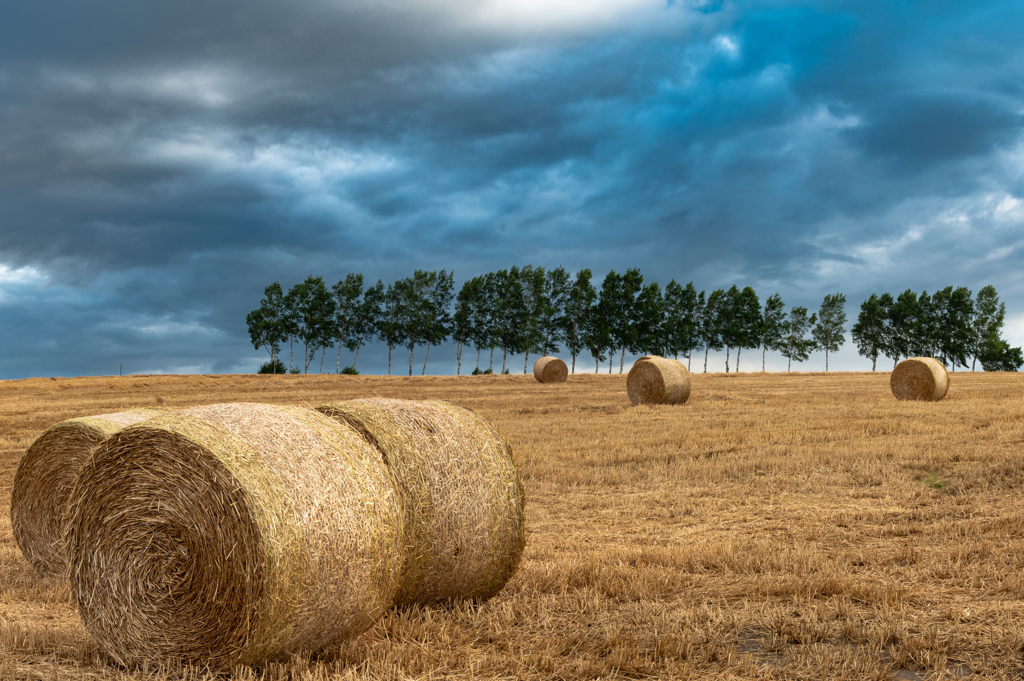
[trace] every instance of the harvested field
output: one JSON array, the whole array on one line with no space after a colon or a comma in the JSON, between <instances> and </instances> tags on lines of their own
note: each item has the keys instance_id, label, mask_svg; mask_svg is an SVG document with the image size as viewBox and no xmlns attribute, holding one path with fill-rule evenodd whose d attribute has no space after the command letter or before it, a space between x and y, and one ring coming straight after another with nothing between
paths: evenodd
<instances>
[{"instance_id":1,"label":"harvested field","mask_svg":"<svg viewBox=\"0 0 1024 681\"><path fill-rule=\"evenodd\" d=\"M44 428L66 418L150 406L178 407L237 401L311 405L366 396L448 400L478 411L511 442L526 489L527 546L519 570L497 596L484 604L394 609L364 635L319 657L235 670L235 678L501 679L684 678L807 679L1019 678L1024 672L1024 514L1019 501L1024 483L1024 374L953 373L949 393L941 402L898 401L891 395L888 373L691 375L692 394L686 405L630 407L624 376L571 375L565 384L538 384L533 376L424 377L226 376L40 379L0 382L0 491L7 500L19 455ZM205 676L196 670L125 671L111 664L88 638L61 579L38 578L17 549L5 502L0 513L0 678L156 679Z\"/></svg>"}]
</instances>

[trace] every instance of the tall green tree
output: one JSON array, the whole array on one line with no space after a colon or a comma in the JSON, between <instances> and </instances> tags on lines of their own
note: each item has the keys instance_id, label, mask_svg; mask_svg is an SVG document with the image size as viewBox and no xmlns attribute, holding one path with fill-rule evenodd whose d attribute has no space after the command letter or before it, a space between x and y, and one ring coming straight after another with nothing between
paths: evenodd
<instances>
[{"instance_id":1,"label":"tall green tree","mask_svg":"<svg viewBox=\"0 0 1024 681\"><path fill-rule=\"evenodd\" d=\"M632 314L634 325L633 331L630 335L629 352L637 354L647 354L668 355L666 339L666 332L669 327L664 318L665 312L665 303L660 285L655 281L642 288L635 301Z\"/></svg>"},{"instance_id":2,"label":"tall green tree","mask_svg":"<svg viewBox=\"0 0 1024 681\"><path fill-rule=\"evenodd\" d=\"M456 343L457 359L457 376L461 374L461 358L463 347L473 340L475 331L474 324L475 320L474 315L481 282L481 277L475 277L464 282L456 298L455 309L452 318L452 339ZM479 366L479 353L477 364Z\"/></svg>"},{"instance_id":3,"label":"tall green tree","mask_svg":"<svg viewBox=\"0 0 1024 681\"><path fill-rule=\"evenodd\" d=\"M791 371L791 365L793 360L800 362L806 361L809 357L811 352L816 348L816 341L812 338L805 337L817 321L817 315L811 314L809 318L807 308L798 306L791 309L788 319L784 322L783 335L783 341L785 348L784 354L788 359L787 371Z\"/></svg>"},{"instance_id":4,"label":"tall green tree","mask_svg":"<svg viewBox=\"0 0 1024 681\"><path fill-rule=\"evenodd\" d=\"M342 347L348 344L351 331L351 325L356 313L361 298L363 294L363 274L350 273L344 278L332 286L331 290L333 294L335 303L334 328L338 344L338 351L336 365L336 373L340 373L340 358Z\"/></svg>"},{"instance_id":5,"label":"tall green tree","mask_svg":"<svg viewBox=\"0 0 1024 681\"><path fill-rule=\"evenodd\" d=\"M873 293L862 304L858 318L851 331L851 335L859 354L872 360L872 371L876 371L876 365L879 354L883 352L886 345L886 321L888 314L888 310L878 296Z\"/></svg>"},{"instance_id":6,"label":"tall green tree","mask_svg":"<svg viewBox=\"0 0 1024 681\"><path fill-rule=\"evenodd\" d=\"M510 351L514 354L523 344L522 338L525 332L524 325L527 319L527 303L524 298L520 270L516 265L509 269L497 272L497 287L495 303L497 327L497 339L502 351L502 373L506 371L507 357Z\"/></svg>"},{"instance_id":7,"label":"tall green tree","mask_svg":"<svg viewBox=\"0 0 1024 681\"><path fill-rule=\"evenodd\" d=\"M919 295L917 300L916 315L912 326L914 330L909 343L909 351L911 355L932 357L936 356L938 316L931 296L926 290Z\"/></svg>"},{"instance_id":8,"label":"tall green tree","mask_svg":"<svg viewBox=\"0 0 1024 681\"><path fill-rule=\"evenodd\" d=\"M367 288L357 306L350 325L346 341L346 348L355 354L351 367L356 368L359 352L363 344L377 334L382 314L386 290L380 279L376 284Z\"/></svg>"},{"instance_id":9,"label":"tall green tree","mask_svg":"<svg viewBox=\"0 0 1024 681\"><path fill-rule=\"evenodd\" d=\"M403 279L389 284L382 301L381 312L377 326L378 338L388 346L388 375L391 376L392 360L392 353L395 348L402 344L406 336L406 326L407 322L405 300L409 296L406 290L410 285L409 279Z\"/></svg>"},{"instance_id":10,"label":"tall green tree","mask_svg":"<svg viewBox=\"0 0 1024 681\"><path fill-rule=\"evenodd\" d=\"M828 370L828 364L829 352L836 352L845 342L845 325L847 321L845 310L846 299L844 293L826 294L817 316L817 323L811 332L818 349L825 351L826 367L826 373Z\"/></svg>"},{"instance_id":11,"label":"tall green tree","mask_svg":"<svg viewBox=\"0 0 1024 681\"><path fill-rule=\"evenodd\" d=\"M583 323L583 340L586 347L596 361L595 373L599 372L601 363L606 358L605 351L609 353L609 358L613 351L611 335L606 316L601 309L600 300L586 311Z\"/></svg>"},{"instance_id":12,"label":"tall green tree","mask_svg":"<svg viewBox=\"0 0 1024 681\"><path fill-rule=\"evenodd\" d=\"M783 351L784 324L786 316L783 302L779 293L775 293L765 301L764 309L761 315L758 337L759 344L762 349L762 372L766 371L766 350Z\"/></svg>"},{"instance_id":13,"label":"tall green tree","mask_svg":"<svg viewBox=\"0 0 1024 681\"><path fill-rule=\"evenodd\" d=\"M504 314L501 304L502 289L507 272L501 271L487 273L483 278L479 303L480 322L478 328L477 341L484 343L483 347L489 349L489 363L488 370L493 372L493 358L494 350L499 347L502 329L502 321Z\"/></svg>"},{"instance_id":14,"label":"tall green tree","mask_svg":"<svg viewBox=\"0 0 1024 681\"><path fill-rule=\"evenodd\" d=\"M762 322L760 303L758 296L752 287L747 286L742 289L736 299L736 317L738 333L736 340L737 353L736 360L736 372L740 372L740 357L742 348L755 349L760 346L760 330Z\"/></svg>"},{"instance_id":15,"label":"tall green tree","mask_svg":"<svg viewBox=\"0 0 1024 681\"><path fill-rule=\"evenodd\" d=\"M439 272L433 272L427 273L425 287L423 291L423 313L420 323L420 332L426 344L426 350L424 364L421 375L425 375L425 371L429 357L429 351L432 345L437 345L447 340L451 334L452 328L451 306L454 292L453 274L443 269Z\"/></svg>"},{"instance_id":16,"label":"tall green tree","mask_svg":"<svg viewBox=\"0 0 1024 681\"><path fill-rule=\"evenodd\" d=\"M726 373L730 372L730 356L731 348L736 346L741 340L741 324L739 312L740 304L740 290L734 285L725 291L716 308L718 315L717 323L719 331L719 336L726 351L725 365Z\"/></svg>"},{"instance_id":17,"label":"tall green tree","mask_svg":"<svg viewBox=\"0 0 1024 681\"><path fill-rule=\"evenodd\" d=\"M321 374L324 354L328 347L333 347L335 302L321 277L309 275L305 281L294 287L294 308L298 323L298 335L304 344L304 373L308 373L309 366L315 359L316 352L321 349Z\"/></svg>"},{"instance_id":18,"label":"tall green tree","mask_svg":"<svg viewBox=\"0 0 1024 681\"><path fill-rule=\"evenodd\" d=\"M936 346L935 350L943 363L955 371L957 366L967 368L968 364L967 358L971 353L973 334L972 320L974 309L971 291L965 287L956 287L949 286L934 293L932 297L933 308L937 321L934 331Z\"/></svg>"},{"instance_id":19,"label":"tall green tree","mask_svg":"<svg viewBox=\"0 0 1024 681\"><path fill-rule=\"evenodd\" d=\"M888 329L887 356L894 360L894 368L902 358L910 357L912 349L916 343L917 327L917 321L921 315L917 294L908 288L897 297L889 308L887 323Z\"/></svg>"},{"instance_id":20,"label":"tall green tree","mask_svg":"<svg viewBox=\"0 0 1024 681\"><path fill-rule=\"evenodd\" d=\"M560 351L559 343L566 341L566 323L565 319L570 300L571 278L567 270L560 266L547 271L544 277L543 307L540 322L540 326L544 334L544 338L540 351L544 355L554 355Z\"/></svg>"},{"instance_id":21,"label":"tall green tree","mask_svg":"<svg viewBox=\"0 0 1024 681\"><path fill-rule=\"evenodd\" d=\"M700 311L698 307L698 294L691 280L684 288L672 279L665 291L668 347L666 353L670 353L677 358L680 354L686 357L689 370L692 351L700 347Z\"/></svg>"},{"instance_id":22,"label":"tall green tree","mask_svg":"<svg viewBox=\"0 0 1024 681\"><path fill-rule=\"evenodd\" d=\"M585 326L587 318L595 304L597 299L597 293L591 281L592 273L590 269L583 269L577 272L576 278L569 290L566 301L565 312L562 318L562 336L572 359L571 371L575 374L575 366L576 358L587 346L585 335Z\"/></svg>"},{"instance_id":23,"label":"tall green tree","mask_svg":"<svg viewBox=\"0 0 1024 681\"><path fill-rule=\"evenodd\" d=\"M526 265L520 271L520 278L523 324L520 328L515 351L524 353L524 375L526 375L530 353L543 353L546 331L544 327L545 319L552 315L551 311L552 305L547 296L546 287L546 273L543 267L535 268L531 265Z\"/></svg>"},{"instance_id":24,"label":"tall green tree","mask_svg":"<svg viewBox=\"0 0 1024 681\"><path fill-rule=\"evenodd\" d=\"M290 288L283 298L283 312L281 320L282 329L289 343L289 373L296 371L294 367L294 345L299 336L301 325L297 298L299 290L297 285Z\"/></svg>"},{"instance_id":25,"label":"tall green tree","mask_svg":"<svg viewBox=\"0 0 1024 681\"><path fill-rule=\"evenodd\" d=\"M429 291L436 284L437 272L422 270L415 270L413 276L402 280L402 285L399 290L402 294L402 320L403 342L404 347L409 350L409 377L412 373L415 346L427 344L427 334L432 321L432 312L429 297Z\"/></svg>"},{"instance_id":26,"label":"tall green tree","mask_svg":"<svg viewBox=\"0 0 1024 681\"><path fill-rule=\"evenodd\" d=\"M998 340L1005 321L1005 304L1000 302L996 289L988 284L977 292L973 305L973 312L971 322L971 338L969 353L972 357L971 371L975 371L977 363L983 356L990 357L993 348L998 347L994 344L993 339Z\"/></svg>"},{"instance_id":27,"label":"tall green tree","mask_svg":"<svg viewBox=\"0 0 1024 681\"><path fill-rule=\"evenodd\" d=\"M707 373L708 354L710 350L721 351L724 347L722 336L721 324L722 316L721 307L726 304L726 291L722 289L716 289L709 294L701 306L701 336L702 346L705 351L704 366L704 373ZM703 290L699 296L703 298Z\"/></svg>"},{"instance_id":28,"label":"tall green tree","mask_svg":"<svg viewBox=\"0 0 1024 681\"><path fill-rule=\"evenodd\" d=\"M255 349L262 347L269 352L271 366L277 366L279 361L277 355L280 350L280 344L286 337L285 326L283 318L285 314L284 294L281 286L277 281L265 288L264 295L259 307L248 314L246 319L251 341Z\"/></svg>"}]
</instances>

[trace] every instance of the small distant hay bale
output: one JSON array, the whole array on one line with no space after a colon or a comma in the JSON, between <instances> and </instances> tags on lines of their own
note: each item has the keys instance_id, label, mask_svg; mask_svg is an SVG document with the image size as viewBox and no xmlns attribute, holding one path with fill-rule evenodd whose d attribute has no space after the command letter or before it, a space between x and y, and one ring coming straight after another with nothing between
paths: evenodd
<instances>
[{"instance_id":1,"label":"small distant hay bale","mask_svg":"<svg viewBox=\"0 0 1024 681\"><path fill-rule=\"evenodd\" d=\"M686 402L690 395L690 375L684 364L675 360L648 354L636 361L627 376L627 393L632 405L649 404L681 404Z\"/></svg>"},{"instance_id":2,"label":"small distant hay bale","mask_svg":"<svg viewBox=\"0 0 1024 681\"><path fill-rule=\"evenodd\" d=\"M939 401L946 396L949 386L949 376L945 367L939 360L929 357L915 357L900 361L890 375L890 387L893 394L898 400Z\"/></svg>"},{"instance_id":3,"label":"small distant hay bale","mask_svg":"<svg viewBox=\"0 0 1024 681\"><path fill-rule=\"evenodd\" d=\"M390 604L397 588L403 541L402 511L392 476L376 450L354 431L308 408L252 404L223 404L198 407L158 417L121 431L101 444L83 469L72 493L68 548L71 589L85 627L102 648L121 664L132 666L154 661L224 668L261 661L297 651L313 651L350 639L368 628Z\"/></svg>"},{"instance_id":4,"label":"small distant hay bale","mask_svg":"<svg viewBox=\"0 0 1024 681\"><path fill-rule=\"evenodd\" d=\"M143 408L122 412L69 419L45 429L29 446L17 466L12 483L10 515L15 540L26 559L40 576L53 576L65 571L67 563L61 540L67 527L67 500L79 472L94 448L105 439L124 428L165 412L157 408Z\"/></svg>"},{"instance_id":5,"label":"small distant hay bale","mask_svg":"<svg viewBox=\"0 0 1024 681\"><path fill-rule=\"evenodd\" d=\"M550 356L544 356L536 361L533 370L536 380L542 383L560 383L566 381L568 374L568 368L565 362L558 358Z\"/></svg>"},{"instance_id":6,"label":"small distant hay bale","mask_svg":"<svg viewBox=\"0 0 1024 681\"><path fill-rule=\"evenodd\" d=\"M376 398L321 405L317 409L353 427L377 447L394 473L406 513L406 553L396 605L412 603L426 604L461 599L487 600L501 590L518 567L525 544L524 492L510 447L486 421L473 412L443 401L423 402Z\"/></svg>"}]
</instances>

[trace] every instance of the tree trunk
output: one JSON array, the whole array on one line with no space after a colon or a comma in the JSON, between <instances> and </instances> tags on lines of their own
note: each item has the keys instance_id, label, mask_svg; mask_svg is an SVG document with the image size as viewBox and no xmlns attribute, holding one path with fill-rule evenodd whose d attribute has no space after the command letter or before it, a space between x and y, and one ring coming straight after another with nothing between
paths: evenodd
<instances>
[{"instance_id":1,"label":"tree trunk","mask_svg":"<svg viewBox=\"0 0 1024 681\"><path fill-rule=\"evenodd\" d=\"M572 366L571 373L575 374L574 373L575 367L575 362L576 356L574 353L572 356Z\"/></svg>"},{"instance_id":2,"label":"tree trunk","mask_svg":"<svg viewBox=\"0 0 1024 681\"><path fill-rule=\"evenodd\" d=\"M613 366L613 355L614 349L612 348L610 349L609 358L609 369L608 374L610 375L612 374Z\"/></svg>"},{"instance_id":3,"label":"tree trunk","mask_svg":"<svg viewBox=\"0 0 1024 681\"><path fill-rule=\"evenodd\" d=\"M730 347L727 343L726 347L727 353L725 365L727 375L728 374L730 369L729 365L730 351Z\"/></svg>"},{"instance_id":4,"label":"tree trunk","mask_svg":"<svg viewBox=\"0 0 1024 681\"><path fill-rule=\"evenodd\" d=\"M479 372L480 357L480 354L481 350L478 346L477 350L476 367Z\"/></svg>"},{"instance_id":5,"label":"tree trunk","mask_svg":"<svg viewBox=\"0 0 1024 681\"><path fill-rule=\"evenodd\" d=\"M623 346L622 351L620 358L620 374L624 373L623 372L625 346Z\"/></svg>"},{"instance_id":6,"label":"tree trunk","mask_svg":"<svg viewBox=\"0 0 1024 681\"><path fill-rule=\"evenodd\" d=\"M293 367L294 353L294 336L289 336L290 351L289 372L290 374Z\"/></svg>"},{"instance_id":7,"label":"tree trunk","mask_svg":"<svg viewBox=\"0 0 1024 681\"><path fill-rule=\"evenodd\" d=\"M493 373L493 358L494 348L492 347L491 346L490 350L489 371L490 369Z\"/></svg>"},{"instance_id":8,"label":"tree trunk","mask_svg":"<svg viewBox=\"0 0 1024 681\"><path fill-rule=\"evenodd\" d=\"M788 359L787 372L791 372L792 353L790 352L788 356Z\"/></svg>"},{"instance_id":9,"label":"tree trunk","mask_svg":"<svg viewBox=\"0 0 1024 681\"><path fill-rule=\"evenodd\" d=\"M390 377L391 373L391 368L392 352L393 346L389 345L388 366L388 374Z\"/></svg>"},{"instance_id":10,"label":"tree trunk","mask_svg":"<svg viewBox=\"0 0 1024 681\"><path fill-rule=\"evenodd\" d=\"M707 364L708 360L709 348L706 347L704 365L704 373L707 373Z\"/></svg>"},{"instance_id":11,"label":"tree trunk","mask_svg":"<svg viewBox=\"0 0 1024 681\"><path fill-rule=\"evenodd\" d=\"M825 353L826 351L826 374L828 371L828 356L829 352L827 348L826 347Z\"/></svg>"},{"instance_id":12,"label":"tree trunk","mask_svg":"<svg viewBox=\"0 0 1024 681\"><path fill-rule=\"evenodd\" d=\"M408 374L411 378L412 374L412 370L414 351L414 346L412 346L411 348L410 346L409 368L409 374Z\"/></svg>"},{"instance_id":13,"label":"tree trunk","mask_svg":"<svg viewBox=\"0 0 1024 681\"><path fill-rule=\"evenodd\" d=\"M691 370L692 362L692 350L690 350L689 352L688 350L687 361L687 368L689 372Z\"/></svg>"},{"instance_id":14,"label":"tree trunk","mask_svg":"<svg viewBox=\"0 0 1024 681\"><path fill-rule=\"evenodd\" d=\"M737 373L739 373L740 365L740 358L741 354L742 346L737 347L737 359L735 371Z\"/></svg>"},{"instance_id":15,"label":"tree trunk","mask_svg":"<svg viewBox=\"0 0 1024 681\"><path fill-rule=\"evenodd\" d=\"M355 352L354 359L352 364L352 368L355 369L358 358L359 351L361 347L361 343L359 343Z\"/></svg>"},{"instance_id":16,"label":"tree trunk","mask_svg":"<svg viewBox=\"0 0 1024 681\"><path fill-rule=\"evenodd\" d=\"M524 375L526 375L527 371L529 352L527 349L524 361Z\"/></svg>"},{"instance_id":17,"label":"tree trunk","mask_svg":"<svg viewBox=\"0 0 1024 681\"><path fill-rule=\"evenodd\" d=\"M339 338L338 352L336 368L336 374L340 374L340 357L342 346L341 340Z\"/></svg>"},{"instance_id":18,"label":"tree trunk","mask_svg":"<svg viewBox=\"0 0 1024 681\"><path fill-rule=\"evenodd\" d=\"M599 361L596 356L594 356L595 360L595 374L599 374Z\"/></svg>"},{"instance_id":19,"label":"tree trunk","mask_svg":"<svg viewBox=\"0 0 1024 681\"><path fill-rule=\"evenodd\" d=\"M322 374L323 365L325 357L326 350L326 346L324 346L322 350L321 362L320 364L319 373ZM339 351L340 353L340 348Z\"/></svg>"},{"instance_id":20,"label":"tree trunk","mask_svg":"<svg viewBox=\"0 0 1024 681\"><path fill-rule=\"evenodd\" d=\"M461 356L463 343L461 341L457 343L457 376L461 375Z\"/></svg>"},{"instance_id":21,"label":"tree trunk","mask_svg":"<svg viewBox=\"0 0 1024 681\"><path fill-rule=\"evenodd\" d=\"M765 364L766 348L766 344L763 348L762 361L762 372L765 372Z\"/></svg>"},{"instance_id":22,"label":"tree trunk","mask_svg":"<svg viewBox=\"0 0 1024 681\"><path fill-rule=\"evenodd\" d=\"M503 346L503 357L502 370L502 374L504 374L506 367L507 352L507 348Z\"/></svg>"},{"instance_id":23,"label":"tree trunk","mask_svg":"<svg viewBox=\"0 0 1024 681\"><path fill-rule=\"evenodd\" d=\"M430 342L428 341L426 348L425 360L421 374L421 376L425 375L425 371L427 364L427 363L429 356Z\"/></svg>"},{"instance_id":24,"label":"tree trunk","mask_svg":"<svg viewBox=\"0 0 1024 681\"><path fill-rule=\"evenodd\" d=\"M872 371L874 372L876 371L877 355L877 354L872 357L873 362L872 365Z\"/></svg>"}]
</instances>

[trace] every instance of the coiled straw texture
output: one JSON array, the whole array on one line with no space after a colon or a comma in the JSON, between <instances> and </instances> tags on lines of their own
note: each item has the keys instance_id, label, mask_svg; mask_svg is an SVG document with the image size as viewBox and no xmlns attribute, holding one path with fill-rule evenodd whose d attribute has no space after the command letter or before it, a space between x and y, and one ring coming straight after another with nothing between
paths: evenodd
<instances>
[{"instance_id":1,"label":"coiled straw texture","mask_svg":"<svg viewBox=\"0 0 1024 681\"><path fill-rule=\"evenodd\" d=\"M55 424L41 433L27 449L16 469L12 484L10 515L15 541L26 559L40 576L58 575L66 570L67 562L61 541L68 524L67 501L76 478L95 446L123 428L164 412L158 408L143 408L123 412L69 419Z\"/></svg>"},{"instance_id":2,"label":"coiled straw texture","mask_svg":"<svg viewBox=\"0 0 1024 681\"><path fill-rule=\"evenodd\" d=\"M421 402L378 398L321 405L317 409L355 428L379 448L395 476L408 518L406 555L396 604L429 603L459 599L488 599L506 584L519 565L525 543L524 491L509 446L486 421L471 411L442 401Z\"/></svg>"},{"instance_id":3,"label":"coiled straw texture","mask_svg":"<svg viewBox=\"0 0 1024 681\"><path fill-rule=\"evenodd\" d=\"M222 668L259 661L300 650L312 651L349 639L369 627L391 602L397 588L403 541L403 519L392 476L377 451L354 431L308 408L249 404L224 404L199 407L161 416L115 434L99 446L82 471L72 495L72 522L68 538L71 590L86 628L105 651L120 663L132 666L154 660Z\"/></svg>"},{"instance_id":4,"label":"coiled straw texture","mask_svg":"<svg viewBox=\"0 0 1024 681\"><path fill-rule=\"evenodd\" d=\"M634 364L627 376L627 393L632 405L649 404L681 404L686 402L690 395L690 375L684 364L675 360L649 355L640 358Z\"/></svg>"},{"instance_id":5,"label":"coiled straw texture","mask_svg":"<svg viewBox=\"0 0 1024 681\"><path fill-rule=\"evenodd\" d=\"M550 356L546 356L536 360L533 370L534 375L537 381L544 383L560 383L566 381L568 374L568 368L565 362L558 358Z\"/></svg>"},{"instance_id":6,"label":"coiled straw texture","mask_svg":"<svg viewBox=\"0 0 1024 681\"><path fill-rule=\"evenodd\" d=\"M929 357L917 357L906 359L898 363L890 377L890 387L893 394L898 400L939 401L946 396L949 386L949 376L945 367L939 360Z\"/></svg>"}]
</instances>

